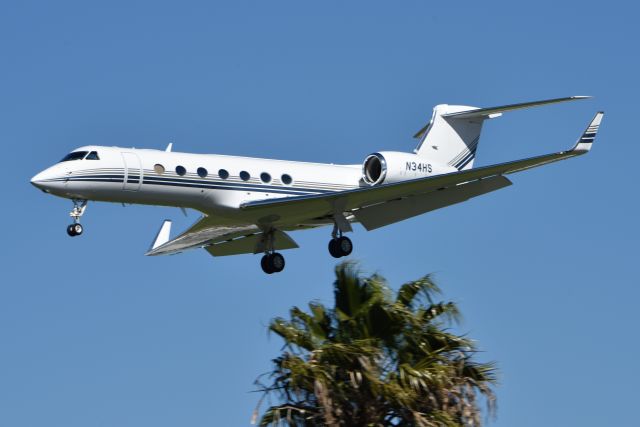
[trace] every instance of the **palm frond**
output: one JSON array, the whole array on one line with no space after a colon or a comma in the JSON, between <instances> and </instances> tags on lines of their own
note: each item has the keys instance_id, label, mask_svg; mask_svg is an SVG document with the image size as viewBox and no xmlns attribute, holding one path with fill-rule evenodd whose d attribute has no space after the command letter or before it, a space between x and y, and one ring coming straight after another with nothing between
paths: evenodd
<instances>
[{"instance_id":1,"label":"palm frond","mask_svg":"<svg viewBox=\"0 0 640 427\"><path fill-rule=\"evenodd\" d=\"M432 274L428 274L417 280L403 284L399 289L396 301L408 307L412 307L413 304L418 296L422 294L429 304L433 304L433 296L441 294L441 290L435 282L434 282Z\"/></svg>"},{"instance_id":2,"label":"palm frond","mask_svg":"<svg viewBox=\"0 0 640 427\"><path fill-rule=\"evenodd\" d=\"M452 302L441 302L437 303L432 303L427 307L421 311L421 321L427 323L432 321L435 319L443 317L446 323L461 323L462 316L456 304Z\"/></svg>"},{"instance_id":3,"label":"palm frond","mask_svg":"<svg viewBox=\"0 0 640 427\"><path fill-rule=\"evenodd\" d=\"M280 318L276 318L269 324L269 330L283 338L285 342L285 346L294 349L297 347L309 351L313 350L314 346L312 335L308 331L296 327L293 323Z\"/></svg>"},{"instance_id":4,"label":"palm frond","mask_svg":"<svg viewBox=\"0 0 640 427\"><path fill-rule=\"evenodd\" d=\"M289 314L290 319L274 318L268 328L283 339L287 350L273 360L273 370L268 376L270 384L258 384L264 395L276 395L281 404L269 407L262 417L259 425L268 426L370 425L381 426L409 425L420 426L480 426L480 400L486 401L489 414L495 409L495 395L492 388L497 382L496 364L476 362L477 352L474 341L463 335L458 335L447 329L447 325L461 320L461 313L453 302L435 301L435 296L441 292L430 274L401 286L395 297L380 275L362 276L355 263L345 262L337 265L334 286L335 307L328 308L316 301L309 303L309 313L293 306Z\"/></svg>"}]
</instances>

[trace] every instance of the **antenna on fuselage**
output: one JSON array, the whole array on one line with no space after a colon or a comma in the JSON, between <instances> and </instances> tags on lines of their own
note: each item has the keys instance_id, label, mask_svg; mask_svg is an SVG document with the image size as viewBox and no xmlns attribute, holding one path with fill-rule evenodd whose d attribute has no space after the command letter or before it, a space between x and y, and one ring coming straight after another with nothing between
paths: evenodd
<instances>
[{"instance_id":1,"label":"antenna on fuselage","mask_svg":"<svg viewBox=\"0 0 640 427\"><path fill-rule=\"evenodd\" d=\"M173 143L172 142L168 144L165 150L165 152L171 152L172 150Z\"/></svg>"}]
</instances>

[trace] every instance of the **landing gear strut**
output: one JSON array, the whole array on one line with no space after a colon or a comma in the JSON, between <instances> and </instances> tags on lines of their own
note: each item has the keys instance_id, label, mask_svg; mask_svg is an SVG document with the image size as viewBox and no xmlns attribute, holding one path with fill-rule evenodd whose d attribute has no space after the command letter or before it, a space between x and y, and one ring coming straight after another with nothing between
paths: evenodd
<instances>
[{"instance_id":1,"label":"landing gear strut","mask_svg":"<svg viewBox=\"0 0 640 427\"><path fill-rule=\"evenodd\" d=\"M81 235L83 232L83 228L80 223L80 219L84 213L86 209L87 205L87 200L83 200L73 199L74 206L70 213L70 215L73 219L74 222L67 227L67 234L72 237Z\"/></svg>"},{"instance_id":2,"label":"landing gear strut","mask_svg":"<svg viewBox=\"0 0 640 427\"><path fill-rule=\"evenodd\" d=\"M332 234L332 238L329 242L328 246L329 252L334 258L340 258L351 254L353 247L352 241L347 237L342 235L342 231L335 225Z\"/></svg>"},{"instance_id":3,"label":"landing gear strut","mask_svg":"<svg viewBox=\"0 0 640 427\"><path fill-rule=\"evenodd\" d=\"M274 234L273 230L270 230L264 233L264 238L262 242L262 248L264 249L265 253L261 260L261 266L263 271L268 274L279 273L285 268L285 260L282 255L274 250Z\"/></svg>"}]
</instances>

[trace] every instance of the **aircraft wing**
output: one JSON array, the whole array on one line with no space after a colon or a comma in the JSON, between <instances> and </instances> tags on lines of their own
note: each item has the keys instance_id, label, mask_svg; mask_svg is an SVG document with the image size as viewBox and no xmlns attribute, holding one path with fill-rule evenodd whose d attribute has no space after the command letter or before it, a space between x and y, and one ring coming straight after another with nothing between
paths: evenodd
<instances>
[{"instance_id":1,"label":"aircraft wing","mask_svg":"<svg viewBox=\"0 0 640 427\"><path fill-rule=\"evenodd\" d=\"M380 204L392 202L440 190L447 189L485 179L514 173L584 154L590 150L603 115L602 111L598 112L572 149L545 155L457 172L383 185L361 188L333 193L254 201L247 202L241 205L241 209L261 216L277 218L283 222L288 218L295 218L305 214L307 219L341 215L345 212L353 213L357 217L369 208L380 209Z\"/></svg>"},{"instance_id":2,"label":"aircraft wing","mask_svg":"<svg viewBox=\"0 0 640 427\"><path fill-rule=\"evenodd\" d=\"M259 227L255 225L235 226L220 224L214 217L204 216L184 232L173 240L169 240L171 221L165 221L149 251L145 255L153 256L156 255L166 255L178 253L190 249L234 239L244 236L250 236L260 231Z\"/></svg>"},{"instance_id":3,"label":"aircraft wing","mask_svg":"<svg viewBox=\"0 0 640 427\"><path fill-rule=\"evenodd\" d=\"M169 239L171 224L171 220L165 220L150 249L145 255L151 256L176 254L193 248L205 248L212 256L223 256L247 253L258 253L263 251L266 243L264 229L252 224L244 225L229 225L221 224L219 218L204 216L180 235L172 240ZM299 247L290 236L281 230L272 230L272 241L273 249L281 250Z\"/></svg>"}]
</instances>

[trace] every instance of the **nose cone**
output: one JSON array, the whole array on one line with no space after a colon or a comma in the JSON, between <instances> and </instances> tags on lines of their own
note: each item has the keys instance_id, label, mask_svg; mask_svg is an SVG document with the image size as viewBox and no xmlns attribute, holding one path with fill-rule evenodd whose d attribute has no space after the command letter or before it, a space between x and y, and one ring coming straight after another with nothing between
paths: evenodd
<instances>
[{"instance_id":1,"label":"nose cone","mask_svg":"<svg viewBox=\"0 0 640 427\"><path fill-rule=\"evenodd\" d=\"M33 185L37 188L42 190L48 193L55 184L56 180L54 175L50 169L48 169L39 173L32 177L30 181L32 185Z\"/></svg>"},{"instance_id":2,"label":"nose cone","mask_svg":"<svg viewBox=\"0 0 640 427\"><path fill-rule=\"evenodd\" d=\"M33 185L37 188L42 189L44 188L45 175L42 171L31 178L30 182Z\"/></svg>"}]
</instances>

